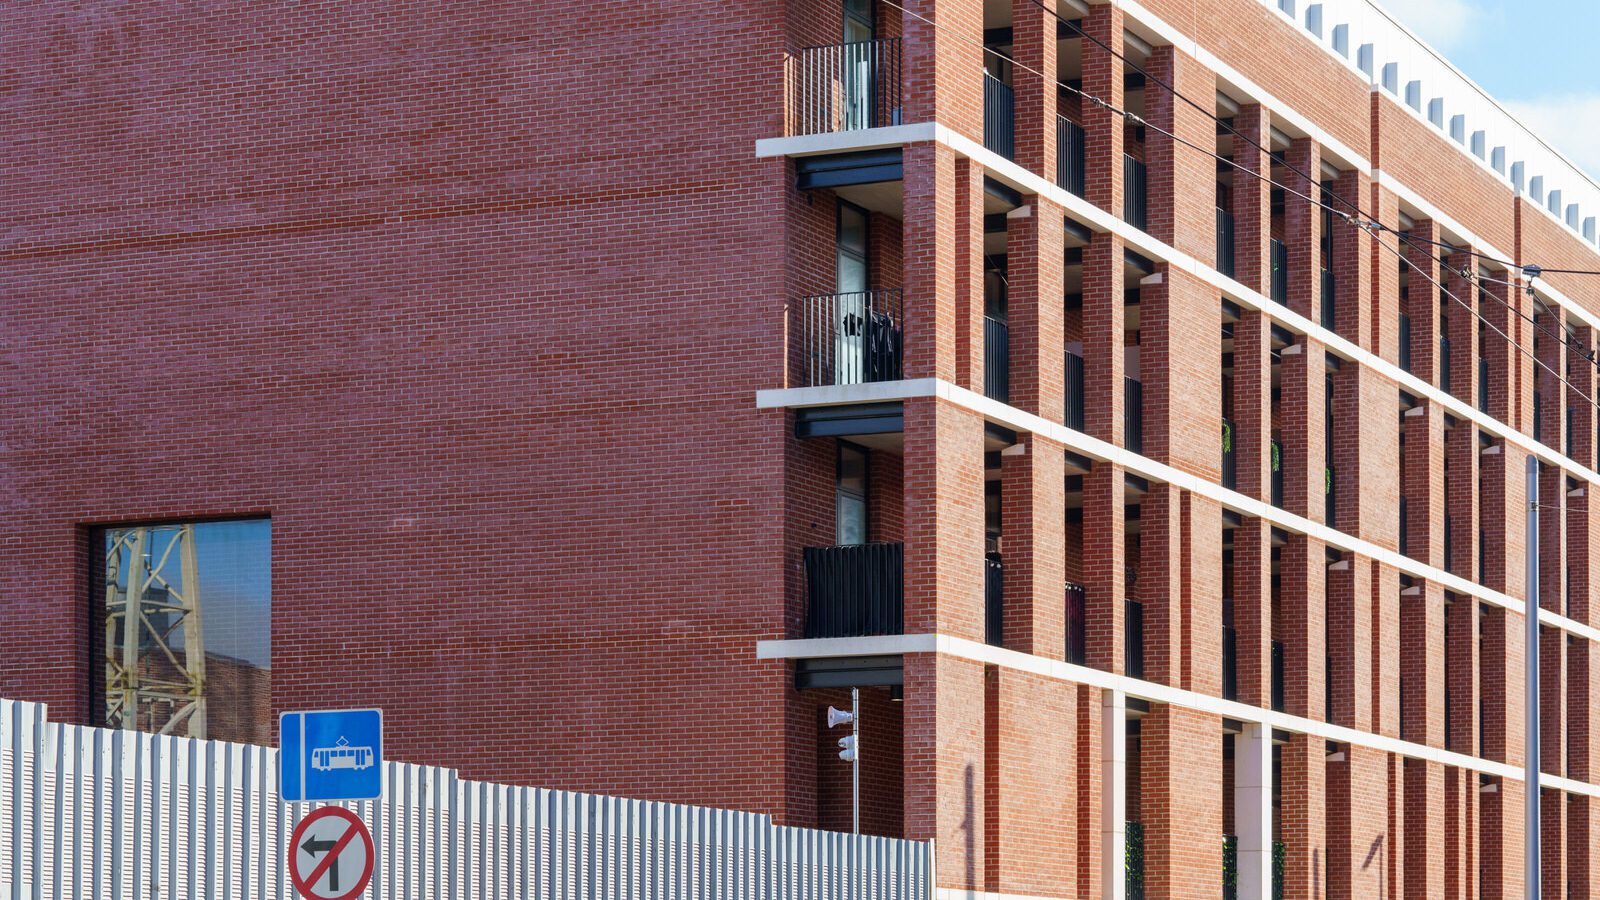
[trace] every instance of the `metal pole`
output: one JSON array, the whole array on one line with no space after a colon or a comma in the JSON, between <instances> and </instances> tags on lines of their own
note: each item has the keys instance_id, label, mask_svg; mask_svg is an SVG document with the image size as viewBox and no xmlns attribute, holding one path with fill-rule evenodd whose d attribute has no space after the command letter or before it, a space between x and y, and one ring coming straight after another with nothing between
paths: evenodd
<instances>
[{"instance_id":1,"label":"metal pole","mask_svg":"<svg viewBox=\"0 0 1600 900\"><path fill-rule=\"evenodd\" d=\"M851 691L852 701L852 733L855 752L852 761L852 818L854 834L860 834L860 783L859 779L861 752L859 696L859 688L853 686Z\"/></svg>"},{"instance_id":2,"label":"metal pole","mask_svg":"<svg viewBox=\"0 0 1600 900\"><path fill-rule=\"evenodd\" d=\"M1528 505L1526 531L1526 567L1525 658L1526 662L1525 681L1525 751L1526 755L1525 792L1525 897L1529 900L1540 900L1541 892L1540 732L1539 637L1539 533L1538 460L1530 454L1526 463Z\"/></svg>"}]
</instances>

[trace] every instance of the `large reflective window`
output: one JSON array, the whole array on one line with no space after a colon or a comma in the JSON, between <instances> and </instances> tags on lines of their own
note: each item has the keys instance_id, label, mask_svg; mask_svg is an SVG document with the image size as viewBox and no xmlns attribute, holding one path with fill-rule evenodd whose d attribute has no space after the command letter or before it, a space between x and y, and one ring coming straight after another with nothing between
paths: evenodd
<instances>
[{"instance_id":1,"label":"large reflective window","mask_svg":"<svg viewBox=\"0 0 1600 900\"><path fill-rule=\"evenodd\" d=\"M270 519L116 526L96 530L92 603L95 613L91 683L97 686L96 708L100 724L110 727L259 744L272 744Z\"/></svg>"}]
</instances>

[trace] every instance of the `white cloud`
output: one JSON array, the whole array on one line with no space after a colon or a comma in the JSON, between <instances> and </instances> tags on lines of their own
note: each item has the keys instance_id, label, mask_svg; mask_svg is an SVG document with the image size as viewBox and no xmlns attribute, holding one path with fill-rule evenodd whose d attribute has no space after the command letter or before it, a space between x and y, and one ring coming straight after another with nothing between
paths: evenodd
<instances>
[{"instance_id":1,"label":"white cloud","mask_svg":"<svg viewBox=\"0 0 1600 900\"><path fill-rule=\"evenodd\" d=\"M1477 35L1483 12L1465 0L1380 0L1380 5L1398 20L1410 28L1440 51L1447 53L1459 48L1470 39Z\"/></svg>"},{"instance_id":2,"label":"white cloud","mask_svg":"<svg viewBox=\"0 0 1600 900\"><path fill-rule=\"evenodd\" d=\"M1505 106L1540 137L1596 178L1600 180L1600 93L1572 93L1538 98L1532 100L1502 101Z\"/></svg>"}]
</instances>

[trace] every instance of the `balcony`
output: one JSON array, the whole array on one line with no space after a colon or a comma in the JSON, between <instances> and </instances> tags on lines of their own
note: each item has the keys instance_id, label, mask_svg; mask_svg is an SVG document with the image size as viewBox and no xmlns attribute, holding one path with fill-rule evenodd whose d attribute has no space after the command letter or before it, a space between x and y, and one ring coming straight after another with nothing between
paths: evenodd
<instances>
[{"instance_id":1,"label":"balcony","mask_svg":"<svg viewBox=\"0 0 1600 900\"><path fill-rule=\"evenodd\" d=\"M1087 620L1086 589L1081 585L1068 582L1065 587L1066 621L1066 641L1065 656L1066 662L1078 665L1087 665Z\"/></svg>"},{"instance_id":2,"label":"balcony","mask_svg":"<svg viewBox=\"0 0 1600 900\"><path fill-rule=\"evenodd\" d=\"M1227 418L1222 418L1221 473L1222 485L1230 489L1237 489L1237 460L1235 434L1235 424Z\"/></svg>"},{"instance_id":3,"label":"balcony","mask_svg":"<svg viewBox=\"0 0 1600 900\"><path fill-rule=\"evenodd\" d=\"M903 330L902 296L898 289L804 297L796 304L797 332L802 354L804 386L826 386L897 380L901 377Z\"/></svg>"},{"instance_id":4,"label":"balcony","mask_svg":"<svg viewBox=\"0 0 1600 900\"><path fill-rule=\"evenodd\" d=\"M1284 676L1285 646L1282 641L1272 640L1271 645L1271 701L1273 710L1281 712L1285 710L1285 683Z\"/></svg>"},{"instance_id":5,"label":"balcony","mask_svg":"<svg viewBox=\"0 0 1600 900\"><path fill-rule=\"evenodd\" d=\"M1132 452L1143 454L1142 428L1143 421L1142 408L1142 383L1132 378L1125 378L1124 441L1125 448Z\"/></svg>"},{"instance_id":6,"label":"balcony","mask_svg":"<svg viewBox=\"0 0 1600 900\"><path fill-rule=\"evenodd\" d=\"M1450 362L1451 352L1450 341L1441 334L1438 343L1438 379L1437 386L1439 390L1447 394L1453 394L1450 376Z\"/></svg>"},{"instance_id":7,"label":"balcony","mask_svg":"<svg viewBox=\"0 0 1600 900\"><path fill-rule=\"evenodd\" d=\"M1334 274L1331 270L1324 268L1321 272L1320 286L1321 326L1332 332L1336 327L1336 283Z\"/></svg>"},{"instance_id":8,"label":"balcony","mask_svg":"<svg viewBox=\"0 0 1600 900\"><path fill-rule=\"evenodd\" d=\"M1124 154L1124 194L1123 217L1128 224L1141 230L1148 230L1148 216L1147 173L1146 164L1131 155Z\"/></svg>"},{"instance_id":9,"label":"balcony","mask_svg":"<svg viewBox=\"0 0 1600 900\"><path fill-rule=\"evenodd\" d=\"M867 543L863 544L805 548L803 556L807 585L805 636L809 638L849 637L899 634L903 632L903 546L899 543Z\"/></svg>"},{"instance_id":10,"label":"balcony","mask_svg":"<svg viewBox=\"0 0 1600 900\"><path fill-rule=\"evenodd\" d=\"M1401 313L1399 319L1399 344L1398 351L1400 368L1408 373L1412 373L1411 360L1411 326L1409 314Z\"/></svg>"},{"instance_id":11,"label":"balcony","mask_svg":"<svg viewBox=\"0 0 1600 900\"><path fill-rule=\"evenodd\" d=\"M1014 93L1012 87L986 71L984 75L983 97L984 101L984 147L1009 160L1015 160L1015 126Z\"/></svg>"},{"instance_id":12,"label":"balcony","mask_svg":"<svg viewBox=\"0 0 1600 900\"><path fill-rule=\"evenodd\" d=\"M1065 117L1058 116L1057 126L1058 156L1057 178L1059 186L1080 198L1086 195L1086 134L1083 126Z\"/></svg>"},{"instance_id":13,"label":"balcony","mask_svg":"<svg viewBox=\"0 0 1600 900\"><path fill-rule=\"evenodd\" d=\"M1125 599L1125 639L1124 672L1128 677L1141 679L1144 677L1143 630L1143 611L1142 604L1132 599Z\"/></svg>"},{"instance_id":14,"label":"balcony","mask_svg":"<svg viewBox=\"0 0 1600 900\"><path fill-rule=\"evenodd\" d=\"M1079 431L1085 431L1085 378L1084 361L1081 355L1068 352L1065 356L1066 367L1064 388L1065 402L1065 411L1064 422L1067 427Z\"/></svg>"},{"instance_id":15,"label":"balcony","mask_svg":"<svg viewBox=\"0 0 1600 900\"><path fill-rule=\"evenodd\" d=\"M1287 248L1284 243L1273 238L1270 243L1271 283L1271 299L1281 304L1288 304L1288 265Z\"/></svg>"},{"instance_id":16,"label":"balcony","mask_svg":"<svg viewBox=\"0 0 1600 900\"><path fill-rule=\"evenodd\" d=\"M1219 206L1216 210L1216 250L1217 270L1228 277L1236 277L1235 230L1233 216Z\"/></svg>"},{"instance_id":17,"label":"balcony","mask_svg":"<svg viewBox=\"0 0 1600 900\"><path fill-rule=\"evenodd\" d=\"M1477 407L1480 412L1488 413L1489 407L1489 366L1487 358L1480 356L1478 360L1477 371L1478 375L1477 384Z\"/></svg>"},{"instance_id":18,"label":"balcony","mask_svg":"<svg viewBox=\"0 0 1600 900\"><path fill-rule=\"evenodd\" d=\"M1336 495L1334 481L1334 468L1325 466L1324 490L1325 496L1325 523L1331 527L1336 527L1337 518Z\"/></svg>"},{"instance_id":19,"label":"balcony","mask_svg":"<svg viewBox=\"0 0 1600 900\"><path fill-rule=\"evenodd\" d=\"M1284 498L1284 483L1283 450L1281 442L1275 439L1269 443L1270 471L1270 501L1273 506L1283 508Z\"/></svg>"},{"instance_id":20,"label":"balcony","mask_svg":"<svg viewBox=\"0 0 1600 900\"><path fill-rule=\"evenodd\" d=\"M1222 629L1222 696L1228 700L1238 700L1237 655L1237 630L1234 626L1224 625Z\"/></svg>"},{"instance_id":21,"label":"balcony","mask_svg":"<svg viewBox=\"0 0 1600 900\"><path fill-rule=\"evenodd\" d=\"M803 135L846 131L901 124L902 109L901 90L902 75L900 38L876 40L807 48L787 59L786 83L789 96L789 135Z\"/></svg>"},{"instance_id":22,"label":"balcony","mask_svg":"<svg viewBox=\"0 0 1600 900\"><path fill-rule=\"evenodd\" d=\"M984 392L987 397L1002 402L1009 402L1009 331L1007 321L986 314L984 321Z\"/></svg>"},{"instance_id":23,"label":"balcony","mask_svg":"<svg viewBox=\"0 0 1600 900\"><path fill-rule=\"evenodd\" d=\"M1003 567L999 554L989 554L985 561L985 630L987 643L996 646L1003 646L1004 607L1003 596Z\"/></svg>"}]
</instances>

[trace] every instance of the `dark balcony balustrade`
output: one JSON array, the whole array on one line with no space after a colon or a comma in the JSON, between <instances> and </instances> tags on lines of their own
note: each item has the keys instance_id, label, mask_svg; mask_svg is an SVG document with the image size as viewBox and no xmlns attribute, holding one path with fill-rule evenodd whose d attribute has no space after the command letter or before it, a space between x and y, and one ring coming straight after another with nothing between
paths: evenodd
<instances>
[{"instance_id":1,"label":"dark balcony balustrade","mask_svg":"<svg viewBox=\"0 0 1600 900\"><path fill-rule=\"evenodd\" d=\"M1066 623L1066 639L1065 656L1066 662L1078 665L1087 665L1087 614L1086 591L1083 585L1068 582L1065 587Z\"/></svg>"},{"instance_id":2,"label":"dark balcony balustrade","mask_svg":"<svg viewBox=\"0 0 1600 900\"><path fill-rule=\"evenodd\" d=\"M1131 155L1124 154L1124 198L1123 219L1130 225L1141 230L1148 230L1148 214L1147 171L1146 164Z\"/></svg>"},{"instance_id":3,"label":"dark balcony balustrade","mask_svg":"<svg viewBox=\"0 0 1600 900\"><path fill-rule=\"evenodd\" d=\"M1224 835L1223 858L1223 900L1239 900L1238 881L1238 838L1234 835ZM1284 900L1284 881L1286 850L1286 844L1282 841L1275 841L1272 846L1271 878L1272 882L1272 900Z\"/></svg>"},{"instance_id":4,"label":"dark balcony balustrade","mask_svg":"<svg viewBox=\"0 0 1600 900\"><path fill-rule=\"evenodd\" d=\"M1238 700L1237 655L1237 630L1234 626L1224 625L1222 629L1222 690L1224 699Z\"/></svg>"},{"instance_id":5,"label":"dark balcony balustrade","mask_svg":"<svg viewBox=\"0 0 1600 900\"><path fill-rule=\"evenodd\" d=\"M795 307L799 321L796 330L802 349L804 386L844 385L900 379L903 348L903 320L902 297L899 289L803 297Z\"/></svg>"},{"instance_id":6,"label":"dark balcony balustrade","mask_svg":"<svg viewBox=\"0 0 1600 900\"><path fill-rule=\"evenodd\" d=\"M1125 900L1145 900L1145 834L1142 822L1128 820L1125 824L1125 853L1124 868Z\"/></svg>"},{"instance_id":7,"label":"dark balcony balustrade","mask_svg":"<svg viewBox=\"0 0 1600 900\"><path fill-rule=\"evenodd\" d=\"M1281 442L1277 440L1272 440L1269 445L1270 479L1270 501L1273 506L1283 508L1284 500L1284 477L1283 450Z\"/></svg>"},{"instance_id":8,"label":"dark balcony balustrade","mask_svg":"<svg viewBox=\"0 0 1600 900\"><path fill-rule=\"evenodd\" d=\"M867 543L863 544L805 548L803 557L807 583L807 603L805 633L806 638L825 638L899 634L903 632L903 548L901 543Z\"/></svg>"},{"instance_id":9,"label":"dark balcony balustrade","mask_svg":"<svg viewBox=\"0 0 1600 900\"><path fill-rule=\"evenodd\" d=\"M1399 318L1399 364L1401 369L1408 373L1412 372L1411 353L1411 324L1409 315L1402 313Z\"/></svg>"},{"instance_id":10,"label":"dark balcony balustrade","mask_svg":"<svg viewBox=\"0 0 1600 900\"><path fill-rule=\"evenodd\" d=\"M1222 418L1221 469L1222 484L1229 489L1237 489L1237 473L1236 428L1235 423L1226 418Z\"/></svg>"},{"instance_id":11,"label":"dark balcony balustrade","mask_svg":"<svg viewBox=\"0 0 1600 900\"><path fill-rule=\"evenodd\" d=\"M1438 341L1438 377L1437 386L1439 390L1447 394L1453 394L1450 376L1450 358L1451 354L1450 341L1445 337L1441 335Z\"/></svg>"},{"instance_id":12,"label":"dark balcony balustrade","mask_svg":"<svg viewBox=\"0 0 1600 900\"><path fill-rule=\"evenodd\" d=\"M1287 304L1289 291L1288 276L1288 262L1287 247L1283 242L1273 238L1270 242L1271 281L1271 299L1281 304Z\"/></svg>"},{"instance_id":13,"label":"dark balcony balustrade","mask_svg":"<svg viewBox=\"0 0 1600 900\"><path fill-rule=\"evenodd\" d=\"M1271 644L1271 698L1272 708L1277 711L1285 711L1285 687L1284 674L1285 646L1282 641L1273 640Z\"/></svg>"},{"instance_id":14,"label":"dark balcony balustrade","mask_svg":"<svg viewBox=\"0 0 1600 900\"><path fill-rule=\"evenodd\" d=\"M1489 408L1489 366L1487 358L1480 356L1478 360L1477 407L1480 412L1487 413Z\"/></svg>"},{"instance_id":15,"label":"dark balcony balustrade","mask_svg":"<svg viewBox=\"0 0 1600 900\"><path fill-rule=\"evenodd\" d=\"M1233 215L1219 206L1216 210L1216 248L1217 270L1227 276L1234 277L1236 273L1235 230Z\"/></svg>"},{"instance_id":16,"label":"dark balcony balustrade","mask_svg":"<svg viewBox=\"0 0 1600 900\"><path fill-rule=\"evenodd\" d=\"M1009 160L1015 160L1015 116L1013 87L986 71L984 75L984 147Z\"/></svg>"},{"instance_id":17,"label":"dark balcony balustrade","mask_svg":"<svg viewBox=\"0 0 1600 900\"><path fill-rule=\"evenodd\" d=\"M1009 331L1007 320L985 315L984 323L984 392L987 397L1003 402L1010 402L1009 384Z\"/></svg>"},{"instance_id":18,"label":"dark balcony balustrade","mask_svg":"<svg viewBox=\"0 0 1600 900\"><path fill-rule=\"evenodd\" d=\"M1003 646L1004 630L1004 614L1003 567L999 554L989 554L985 561L985 631L987 643L996 646Z\"/></svg>"},{"instance_id":19,"label":"dark balcony balustrade","mask_svg":"<svg viewBox=\"0 0 1600 900\"><path fill-rule=\"evenodd\" d=\"M1324 268L1321 272L1320 290L1321 326L1331 331L1336 329L1336 282L1334 274L1331 270Z\"/></svg>"},{"instance_id":20,"label":"dark balcony balustrade","mask_svg":"<svg viewBox=\"0 0 1600 900\"><path fill-rule=\"evenodd\" d=\"M1142 454L1143 444L1142 383L1131 378L1125 378L1124 443L1127 450Z\"/></svg>"},{"instance_id":21,"label":"dark balcony balustrade","mask_svg":"<svg viewBox=\"0 0 1600 900\"><path fill-rule=\"evenodd\" d=\"M1337 518L1336 493L1334 485L1335 474L1333 467L1325 467L1324 489L1325 499L1325 523L1331 527L1336 527Z\"/></svg>"},{"instance_id":22,"label":"dark balcony balustrade","mask_svg":"<svg viewBox=\"0 0 1600 900\"><path fill-rule=\"evenodd\" d=\"M1080 431L1085 430L1085 419L1086 391L1084 361L1081 355L1068 352L1065 356L1065 414L1064 421L1067 427Z\"/></svg>"},{"instance_id":23,"label":"dark balcony balustrade","mask_svg":"<svg viewBox=\"0 0 1600 900\"><path fill-rule=\"evenodd\" d=\"M1058 116L1057 126L1058 156L1057 180L1059 185L1070 193L1083 198L1086 194L1086 133L1083 126L1065 117Z\"/></svg>"},{"instance_id":24,"label":"dark balcony balustrade","mask_svg":"<svg viewBox=\"0 0 1600 900\"><path fill-rule=\"evenodd\" d=\"M786 77L789 96L789 134L796 135L827 133L888 126L901 124L902 110L901 88L902 78L900 38L874 40L806 48L788 59Z\"/></svg>"},{"instance_id":25,"label":"dark balcony balustrade","mask_svg":"<svg viewBox=\"0 0 1600 900\"><path fill-rule=\"evenodd\" d=\"M1128 598L1125 602L1125 639L1124 672L1128 677L1143 679L1144 675L1144 643L1143 610L1142 604Z\"/></svg>"}]
</instances>

